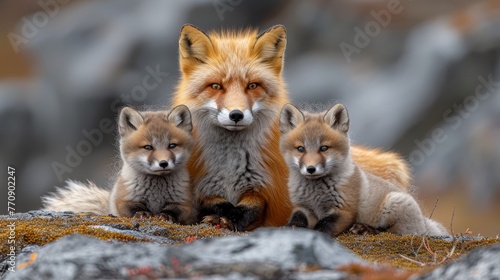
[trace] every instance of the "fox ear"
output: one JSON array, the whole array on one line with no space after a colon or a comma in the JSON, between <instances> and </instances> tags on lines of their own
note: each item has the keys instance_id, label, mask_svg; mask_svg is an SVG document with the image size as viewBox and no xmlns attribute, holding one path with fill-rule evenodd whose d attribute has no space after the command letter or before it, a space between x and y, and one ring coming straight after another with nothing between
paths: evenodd
<instances>
[{"instance_id":1,"label":"fox ear","mask_svg":"<svg viewBox=\"0 0 500 280\"><path fill-rule=\"evenodd\" d=\"M144 121L143 117L139 112L135 110L130 107L124 107L120 112L118 129L119 131L120 136L125 136L131 133L136 130L137 130L138 127L144 123Z\"/></svg>"},{"instance_id":2,"label":"fox ear","mask_svg":"<svg viewBox=\"0 0 500 280\"><path fill-rule=\"evenodd\" d=\"M254 46L254 51L256 51L258 56L262 59L262 61L270 64L277 73L281 72L283 66L283 62L284 54L286 46L286 28L282 25L275 25L257 36L255 45Z\"/></svg>"},{"instance_id":3,"label":"fox ear","mask_svg":"<svg viewBox=\"0 0 500 280\"><path fill-rule=\"evenodd\" d=\"M343 133L347 133L349 129L349 118L347 110L345 106L341 104L335 104L331 109L326 112L323 119L325 123L326 123L333 128L333 129L338 130Z\"/></svg>"},{"instance_id":4,"label":"fox ear","mask_svg":"<svg viewBox=\"0 0 500 280\"><path fill-rule=\"evenodd\" d=\"M181 67L184 71L186 67L192 67L197 64L204 63L209 52L213 47L212 43L208 35L196 27L190 24L185 24L181 29L179 41L180 61Z\"/></svg>"},{"instance_id":5,"label":"fox ear","mask_svg":"<svg viewBox=\"0 0 500 280\"><path fill-rule=\"evenodd\" d=\"M179 105L177 106L171 110L167 117L167 120L175 125L175 126L190 132L192 131L192 123L191 114L187 106L183 105Z\"/></svg>"},{"instance_id":6,"label":"fox ear","mask_svg":"<svg viewBox=\"0 0 500 280\"><path fill-rule=\"evenodd\" d=\"M290 131L296 127L301 123L304 122L304 116L303 114L298 108L291 104L287 104L282 108L280 116L280 130L282 134L284 134Z\"/></svg>"}]
</instances>

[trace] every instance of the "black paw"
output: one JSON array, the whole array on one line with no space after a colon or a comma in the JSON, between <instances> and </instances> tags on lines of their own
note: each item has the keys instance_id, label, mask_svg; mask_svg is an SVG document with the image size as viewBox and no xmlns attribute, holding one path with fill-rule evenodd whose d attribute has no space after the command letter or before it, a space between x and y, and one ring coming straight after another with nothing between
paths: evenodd
<instances>
[{"instance_id":1,"label":"black paw","mask_svg":"<svg viewBox=\"0 0 500 280\"><path fill-rule=\"evenodd\" d=\"M297 211L293 213L290 219L290 220L286 226L291 227L298 227L307 228L308 226L308 221L306 216L303 212L299 211Z\"/></svg>"},{"instance_id":2,"label":"black paw","mask_svg":"<svg viewBox=\"0 0 500 280\"><path fill-rule=\"evenodd\" d=\"M233 209L228 217L232 222L234 226L234 231L245 231L249 225L254 224L259 218L259 212L258 208L250 207L239 205Z\"/></svg>"},{"instance_id":3,"label":"black paw","mask_svg":"<svg viewBox=\"0 0 500 280\"><path fill-rule=\"evenodd\" d=\"M320 219L318 222L314 227L314 230L325 233L330 235L334 234L333 231L335 227L335 225L338 219L338 215L337 214L333 214Z\"/></svg>"}]
</instances>

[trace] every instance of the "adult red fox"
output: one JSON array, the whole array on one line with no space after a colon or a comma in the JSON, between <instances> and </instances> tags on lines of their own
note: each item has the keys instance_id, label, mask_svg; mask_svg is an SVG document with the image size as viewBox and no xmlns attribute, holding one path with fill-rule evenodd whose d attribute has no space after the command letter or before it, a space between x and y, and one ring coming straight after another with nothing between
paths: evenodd
<instances>
[{"instance_id":1,"label":"adult red fox","mask_svg":"<svg viewBox=\"0 0 500 280\"><path fill-rule=\"evenodd\" d=\"M183 104L189 107L193 118L194 149L188 164L195 199L201 219L208 223L217 223L235 230L250 230L262 226L281 226L286 224L291 213L291 205L287 187L288 168L279 150L279 116L281 108L289 101L285 83L282 77L286 39L286 29L279 24L260 34L253 30L214 32L208 34L189 24L182 27L179 41L180 67L182 75L173 99L173 106ZM405 189L410 183L410 177L407 165L398 155L354 146L351 151L354 160L369 172L391 181Z\"/></svg>"}]
</instances>

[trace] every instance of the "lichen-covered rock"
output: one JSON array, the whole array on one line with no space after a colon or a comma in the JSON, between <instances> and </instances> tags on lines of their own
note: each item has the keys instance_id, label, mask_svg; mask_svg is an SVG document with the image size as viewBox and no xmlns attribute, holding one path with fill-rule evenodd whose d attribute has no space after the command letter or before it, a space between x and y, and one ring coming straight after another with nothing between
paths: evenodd
<instances>
[{"instance_id":1,"label":"lichen-covered rock","mask_svg":"<svg viewBox=\"0 0 500 280\"><path fill-rule=\"evenodd\" d=\"M179 278L202 276L209 279L276 279L283 278L306 279L338 279L348 275L359 278L377 275L378 279L402 279L428 272L434 268L452 263L475 248L483 248L500 242L500 238L472 237L460 234L454 237L438 238L415 236L401 236L385 233L364 236L343 234L334 239L310 230L266 229L248 233L234 232L204 225L183 226L155 219L139 219L96 215L89 213L31 211L10 216L0 216L0 228L8 229L15 222L15 273L6 272L13 266L8 263L11 251L10 246L0 246L0 278L23 279L58 279L71 278L75 275L81 278L153 278L173 276ZM10 230L0 231L0 240L5 244L12 239ZM480 267L481 258L473 259L468 262Z\"/></svg>"},{"instance_id":2,"label":"lichen-covered rock","mask_svg":"<svg viewBox=\"0 0 500 280\"><path fill-rule=\"evenodd\" d=\"M500 279L500 244L496 244L485 248L479 248L472 251L463 257L456 261L447 265L438 268L433 271L432 272L422 276L413 279L416 280L438 279L443 280L451 279L456 280L471 280L475 279L479 280L492 279Z\"/></svg>"},{"instance_id":3,"label":"lichen-covered rock","mask_svg":"<svg viewBox=\"0 0 500 280\"><path fill-rule=\"evenodd\" d=\"M319 279L326 277L330 279L340 279L346 277L344 273L335 271L339 266L351 263L365 264L366 263L332 239L320 233L308 230L274 229L264 229L247 236L232 236L202 240L181 246L169 247L149 242L135 243L110 242L80 235L71 235L44 246L34 253L22 253L18 259L23 268L14 273L6 273L6 279L86 279L125 278L142 276L151 278L164 277L191 278L189 277L208 276L217 278L242 279L283 279L294 278L303 279L307 276Z\"/></svg>"}]
</instances>

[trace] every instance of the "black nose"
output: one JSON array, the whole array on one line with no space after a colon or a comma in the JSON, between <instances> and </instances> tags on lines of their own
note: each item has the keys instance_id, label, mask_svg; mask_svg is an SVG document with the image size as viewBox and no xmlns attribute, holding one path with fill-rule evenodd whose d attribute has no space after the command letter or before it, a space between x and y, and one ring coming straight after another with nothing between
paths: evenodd
<instances>
[{"instance_id":1,"label":"black nose","mask_svg":"<svg viewBox=\"0 0 500 280\"><path fill-rule=\"evenodd\" d=\"M229 116L230 120L235 122L236 123L242 120L243 120L244 116L243 112L239 110L232 110L229 114Z\"/></svg>"},{"instance_id":2,"label":"black nose","mask_svg":"<svg viewBox=\"0 0 500 280\"><path fill-rule=\"evenodd\" d=\"M307 172L311 174L315 173L316 169L314 166L308 166L306 169Z\"/></svg>"},{"instance_id":3,"label":"black nose","mask_svg":"<svg viewBox=\"0 0 500 280\"><path fill-rule=\"evenodd\" d=\"M159 162L159 166L163 168L164 168L168 167L168 162L165 160L163 160Z\"/></svg>"}]
</instances>

